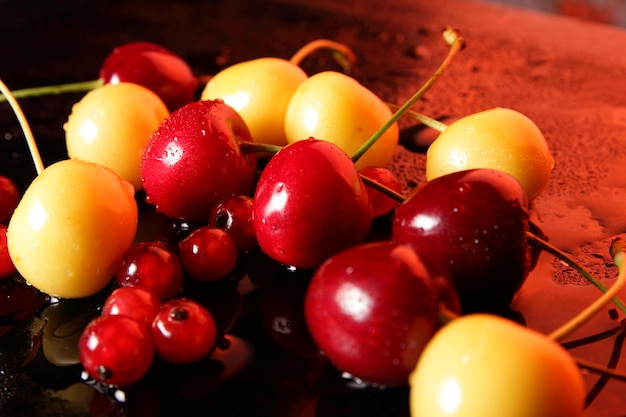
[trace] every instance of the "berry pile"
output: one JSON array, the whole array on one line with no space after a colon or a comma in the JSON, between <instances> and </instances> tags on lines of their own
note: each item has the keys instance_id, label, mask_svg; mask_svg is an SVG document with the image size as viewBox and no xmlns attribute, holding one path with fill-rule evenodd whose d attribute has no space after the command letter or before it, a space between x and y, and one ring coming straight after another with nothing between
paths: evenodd
<instances>
[{"instance_id":1,"label":"berry pile","mask_svg":"<svg viewBox=\"0 0 626 417\"><path fill-rule=\"evenodd\" d=\"M73 109L64 127L69 158L44 168L33 152L38 175L22 196L9 178L0 179L0 278L31 285L55 303L79 299L97 300L96 315L82 327L76 345L84 380L101 392L120 389L131 391L168 365L183 367L237 354L232 331L245 311L244 296L261 292L265 295L260 326L280 345L303 356L321 359L355 383L390 390L409 387L411 415L583 416L585 403L584 384L577 360L558 343L613 299L626 282L622 261L626 249L619 239L610 247L620 274L615 284L602 295L596 303L547 336L502 317L531 271L541 250L551 251L579 270L573 261L550 246L531 220L532 202L547 185L554 162L542 133L529 118L511 109L497 108L464 117L447 126L409 109L444 72L464 44L456 30L443 31L450 52L430 79L402 106L391 105L341 71L323 71L309 76L297 65L303 56L326 46L352 59L346 47L324 40L306 46L291 59L265 58L234 65L213 76L199 93L200 81L175 53L145 42L120 46L104 62L99 80ZM401 184L388 167L399 141L398 119L408 114L441 133L427 150L426 181L409 196L401 195ZM476 390L487 380L498 400L485 402ZM19 116L19 107L5 87L2 91ZM242 353L234 360L237 368L246 364L248 354ZM484 356L497 357L498 366L488 364ZM280 321L277 308L293 319ZM603 374L622 377L609 369L599 369Z\"/></svg>"}]
</instances>

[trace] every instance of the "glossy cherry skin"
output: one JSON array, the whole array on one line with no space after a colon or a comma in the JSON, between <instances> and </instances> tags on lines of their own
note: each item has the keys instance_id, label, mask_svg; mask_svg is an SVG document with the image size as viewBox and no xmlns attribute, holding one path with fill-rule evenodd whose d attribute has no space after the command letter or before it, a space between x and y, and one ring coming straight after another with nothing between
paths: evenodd
<instances>
[{"instance_id":1,"label":"glossy cherry skin","mask_svg":"<svg viewBox=\"0 0 626 417\"><path fill-rule=\"evenodd\" d=\"M400 182L389 168L373 166L368 166L359 171L360 174L367 177L399 194L402 192L402 187ZM375 218L388 214L399 205L399 202L386 195L382 192L367 184L365 185L368 192L372 210L372 217Z\"/></svg>"},{"instance_id":2,"label":"glossy cherry skin","mask_svg":"<svg viewBox=\"0 0 626 417\"><path fill-rule=\"evenodd\" d=\"M209 217L209 225L220 228L228 232L236 243L240 250L249 250L258 247L253 220L253 201L250 196L240 195L232 195L226 197L217 203L213 208Z\"/></svg>"},{"instance_id":3,"label":"glossy cherry skin","mask_svg":"<svg viewBox=\"0 0 626 417\"><path fill-rule=\"evenodd\" d=\"M218 100L214 101L197 101L186 105L171 114L152 135L143 153L140 171L148 202L155 205L157 210L170 217L192 221L206 221L212 207L222 198L231 194L251 195L254 178L253 168L240 150L239 141L251 141L249 130L239 115L231 107Z\"/></svg>"},{"instance_id":4,"label":"glossy cherry skin","mask_svg":"<svg viewBox=\"0 0 626 417\"><path fill-rule=\"evenodd\" d=\"M210 226L205 226L197 229L179 243L179 254L183 267L192 278L199 281L214 281L225 277L234 269L237 262L238 248L234 240L227 232L222 229Z\"/></svg>"},{"instance_id":5,"label":"glossy cherry skin","mask_svg":"<svg viewBox=\"0 0 626 417\"><path fill-rule=\"evenodd\" d=\"M199 360L208 355L214 346L217 332L215 321L210 313L203 306L192 300L182 298L171 300L164 304L155 318L151 327L154 338L156 350L161 358L171 363L191 363Z\"/></svg>"},{"instance_id":6,"label":"glossy cherry skin","mask_svg":"<svg viewBox=\"0 0 626 417\"><path fill-rule=\"evenodd\" d=\"M4 279L9 277L16 273L16 269L11 258L8 249L6 232L7 234L7 226L0 223L0 279Z\"/></svg>"},{"instance_id":7,"label":"glossy cherry skin","mask_svg":"<svg viewBox=\"0 0 626 417\"><path fill-rule=\"evenodd\" d=\"M3 223L9 220L19 202L20 197L18 187L12 180L7 177L0 175L0 223Z\"/></svg>"},{"instance_id":8,"label":"glossy cherry skin","mask_svg":"<svg viewBox=\"0 0 626 417\"><path fill-rule=\"evenodd\" d=\"M371 223L370 203L367 192L350 157L338 147L331 143L311 138L289 144L270 159L259 179L254 197L253 218L257 239L262 250L270 257L287 265L303 268L314 268L333 254L361 242L369 230Z\"/></svg>"},{"instance_id":9,"label":"glossy cherry skin","mask_svg":"<svg viewBox=\"0 0 626 417\"><path fill-rule=\"evenodd\" d=\"M121 315L129 317L150 327L161 305L161 301L155 294L144 288L140 287L121 287L116 289L108 296L103 305L101 315Z\"/></svg>"},{"instance_id":10,"label":"glossy cherry skin","mask_svg":"<svg viewBox=\"0 0 626 417\"><path fill-rule=\"evenodd\" d=\"M166 301L174 297L181 289L183 278L183 269L181 261L175 252L163 243L159 241L137 243L130 247L119 264L116 273L116 280L123 287L142 287L154 294L162 301Z\"/></svg>"},{"instance_id":11,"label":"glossy cherry skin","mask_svg":"<svg viewBox=\"0 0 626 417\"><path fill-rule=\"evenodd\" d=\"M342 371L369 384L388 386L405 386L420 354L437 329L436 315L440 302L444 302L452 310L458 310L458 303L448 280L437 273L432 272L411 247L388 241L380 241L356 246L332 256L316 270L306 293L304 307L306 322L312 337L329 361Z\"/></svg>"},{"instance_id":12,"label":"glossy cherry skin","mask_svg":"<svg viewBox=\"0 0 626 417\"><path fill-rule=\"evenodd\" d=\"M100 76L105 83L114 84L122 82L129 82L141 85L155 92L172 111L194 100L199 81L187 63L179 56L167 49L150 42L132 42L115 48L105 59L100 70Z\"/></svg>"},{"instance_id":13,"label":"glossy cherry skin","mask_svg":"<svg viewBox=\"0 0 626 417\"><path fill-rule=\"evenodd\" d=\"M79 340L79 354L81 362L88 373L96 380L107 385L126 386L137 382L146 374L152 363L154 356L154 342L149 328L143 324L129 317L118 315L105 315L92 320L85 328Z\"/></svg>"},{"instance_id":14,"label":"glossy cherry skin","mask_svg":"<svg viewBox=\"0 0 626 417\"><path fill-rule=\"evenodd\" d=\"M456 288L464 310L500 308L508 306L528 275L531 267L531 248L527 243L526 234L529 230L528 200L520 183L512 176L503 172L487 169L476 169L449 174L432 180L421 186L396 209L392 230L393 239L398 243L412 246L420 256L436 263L447 271Z\"/></svg>"}]
</instances>

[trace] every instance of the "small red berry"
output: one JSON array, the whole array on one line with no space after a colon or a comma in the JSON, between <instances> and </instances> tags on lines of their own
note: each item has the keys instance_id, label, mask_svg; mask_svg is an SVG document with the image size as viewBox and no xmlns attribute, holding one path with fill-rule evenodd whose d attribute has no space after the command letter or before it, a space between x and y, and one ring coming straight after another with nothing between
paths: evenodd
<instances>
[{"instance_id":1,"label":"small red berry","mask_svg":"<svg viewBox=\"0 0 626 417\"><path fill-rule=\"evenodd\" d=\"M139 286L147 289L159 297L162 302L171 299L180 291L183 279L183 272L182 265L177 255L164 244L158 241L135 244L127 251L116 272L116 277L119 284L123 286Z\"/></svg>"},{"instance_id":2,"label":"small red berry","mask_svg":"<svg viewBox=\"0 0 626 417\"><path fill-rule=\"evenodd\" d=\"M15 265L10 257L7 244L7 226L0 224L0 279L4 279L9 277L13 275L16 271Z\"/></svg>"},{"instance_id":3,"label":"small red berry","mask_svg":"<svg viewBox=\"0 0 626 417\"><path fill-rule=\"evenodd\" d=\"M258 247L252 216L253 206L253 200L250 196L242 195L232 195L222 199L212 210L209 219L209 225L223 229L227 231L235 241L240 250L249 250Z\"/></svg>"},{"instance_id":4,"label":"small red berry","mask_svg":"<svg viewBox=\"0 0 626 417\"><path fill-rule=\"evenodd\" d=\"M4 223L9 220L13 213L19 202L19 191L15 183L7 177L0 175L0 223Z\"/></svg>"},{"instance_id":5,"label":"small red berry","mask_svg":"<svg viewBox=\"0 0 626 417\"><path fill-rule=\"evenodd\" d=\"M84 329L79 340L79 355L82 365L92 378L104 384L116 386L128 386L140 380L147 372L151 366L154 356L154 342L149 328L129 317L118 315L105 315L92 320Z\"/></svg>"},{"instance_id":6,"label":"small red berry","mask_svg":"<svg viewBox=\"0 0 626 417\"><path fill-rule=\"evenodd\" d=\"M184 268L190 275L194 279L200 281L214 281L226 277L234 268L236 264L239 250L233 238L225 230L218 228L209 226L205 226L197 229L179 243L179 255Z\"/></svg>"},{"instance_id":7,"label":"small red berry","mask_svg":"<svg viewBox=\"0 0 626 417\"><path fill-rule=\"evenodd\" d=\"M181 298L171 300L163 304L152 324L152 329L156 350L160 357L166 361L179 364L196 362L209 354L215 344L217 332L216 324L210 312L205 308L193 300Z\"/></svg>"},{"instance_id":8,"label":"small red berry","mask_svg":"<svg viewBox=\"0 0 626 417\"><path fill-rule=\"evenodd\" d=\"M107 298L104 303L101 315L122 315L127 316L145 324L150 327L153 320L159 310L161 305L161 301L155 294L144 288L139 286L135 287L120 287L113 291Z\"/></svg>"}]
</instances>

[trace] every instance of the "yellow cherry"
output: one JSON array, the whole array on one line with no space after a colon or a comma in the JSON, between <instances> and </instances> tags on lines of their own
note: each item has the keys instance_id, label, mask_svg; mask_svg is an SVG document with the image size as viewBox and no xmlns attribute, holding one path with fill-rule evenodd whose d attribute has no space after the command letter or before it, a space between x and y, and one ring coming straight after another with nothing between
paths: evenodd
<instances>
[{"instance_id":1,"label":"yellow cherry","mask_svg":"<svg viewBox=\"0 0 626 417\"><path fill-rule=\"evenodd\" d=\"M574 360L562 346L544 335L503 318L487 314L472 314L455 319L438 331L427 345L410 377L410 404L412 416L447 417L579 417L584 416L585 387L580 370Z\"/></svg>"},{"instance_id":2,"label":"yellow cherry","mask_svg":"<svg viewBox=\"0 0 626 417\"><path fill-rule=\"evenodd\" d=\"M458 171L476 168L490 168L506 172L513 176L521 183L530 199L537 197L546 185L554 165L554 161L542 132L530 118L514 110L503 108L495 108L464 117L452 123L436 138L427 151L426 174L428 180Z\"/></svg>"},{"instance_id":3,"label":"yellow cherry","mask_svg":"<svg viewBox=\"0 0 626 417\"><path fill-rule=\"evenodd\" d=\"M206 100L220 99L236 110L246 123L255 142L260 143L278 145L286 145L286 141L284 129L284 121L286 109L293 93L301 83L307 79L307 75L299 66L284 59L269 57L265 57L244 62L233 65L221 71L209 80L201 95L201 99Z\"/></svg>"},{"instance_id":4,"label":"yellow cherry","mask_svg":"<svg viewBox=\"0 0 626 417\"><path fill-rule=\"evenodd\" d=\"M28 187L10 221L7 232L9 254L19 272L27 282L43 292L61 298L80 298L92 295L104 288L113 276L118 263L133 241L137 227L138 210L132 185L109 169L93 163L75 159L59 161L43 170Z\"/></svg>"},{"instance_id":5,"label":"yellow cherry","mask_svg":"<svg viewBox=\"0 0 626 417\"><path fill-rule=\"evenodd\" d=\"M68 155L72 158L77 158L96 163L110 168L132 184L136 190L142 189L139 168L143 151L150 136L158 127L163 119L169 116L169 111L161 99L152 91L142 86L131 83L120 83L118 84L106 84L91 91L73 106L71 114L64 126Z\"/></svg>"},{"instance_id":6,"label":"yellow cherry","mask_svg":"<svg viewBox=\"0 0 626 417\"><path fill-rule=\"evenodd\" d=\"M333 71L324 71L310 77L300 85L292 97L288 107L285 119L285 132L289 143L313 137L317 139L331 142L338 146L351 156L393 115L389 106L370 90L348 75ZM399 130L395 122L355 164L360 169L370 166L386 167L391 160L399 140Z\"/></svg>"}]
</instances>

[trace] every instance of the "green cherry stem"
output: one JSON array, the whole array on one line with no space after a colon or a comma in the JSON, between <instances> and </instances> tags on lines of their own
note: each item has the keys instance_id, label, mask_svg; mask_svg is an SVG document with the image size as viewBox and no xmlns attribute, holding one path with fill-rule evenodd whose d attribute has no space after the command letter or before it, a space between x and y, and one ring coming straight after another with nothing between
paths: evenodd
<instances>
[{"instance_id":1,"label":"green cherry stem","mask_svg":"<svg viewBox=\"0 0 626 417\"><path fill-rule=\"evenodd\" d=\"M10 90L0 78L0 91L10 105L17 118L26 140L38 175L45 169L33 135L29 124L19 104Z\"/></svg>"},{"instance_id":2,"label":"green cherry stem","mask_svg":"<svg viewBox=\"0 0 626 417\"><path fill-rule=\"evenodd\" d=\"M356 56L352 50L347 45L334 41L326 39L317 39L306 44L295 53L289 60L293 65L300 65L302 61L316 51L323 49L328 49L332 51L334 59L336 60L346 73L350 72L352 67L356 62Z\"/></svg>"},{"instance_id":3,"label":"green cherry stem","mask_svg":"<svg viewBox=\"0 0 626 417\"><path fill-rule=\"evenodd\" d=\"M277 145L268 144L249 142L239 142L239 147L243 153L275 153L281 150L283 146Z\"/></svg>"},{"instance_id":4,"label":"green cherry stem","mask_svg":"<svg viewBox=\"0 0 626 417\"><path fill-rule=\"evenodd\" d=\"M564 252L548 242L532 233L528 232L527 235L527 239L531 242L547 252L554 255L576 271L588 281L599 289L604 293L607 293L607 288L601 283L583 267L571 257ZM612 300L615 305L626 314L626 306L619 298L615 297Z\"/></svg>"},{"instance_id":5,"label":"green cherry stem","mask_svg":"<svg viewBox=\"0 0 626 417\"><path fill-rule=\"evenodd\" d=\"M397 110L352 156L352 160L356 163L369 148L401 117L431 88L450 65L454 56L465 47L465 42L458 32L450 28L446 28L442 35L450 47L448 53L443 61L437 69L423 85L401 106Z\"/></svg>"},{"instance_id":6,"label":"green cherry stem","mask_svg":"<svg viewBox=\"0 0 626 417\"><path fill-rule=\"evenodd\" d=\"M412 118L422 124L435 130L439 132L443 132L448 126L448 125L438 120L424 114L411 110L407 110L405 115ZM400 109L399 105L391 103L386 103L392 111L396 111Z\"/></svg>"},{"instance_id":7,"label":"green cherry stem","mask_svg":"<svg viewBox=\"0 0 626 417\"><path fill-rule=\"evenodd\" d=\"M615 238L611 244L610 252L615 264L618 268L618 275L616 280L612 286L600 297L574 317L564 324L552 332L549 336L553 340L558 341L564 339L588 321L616 296L626 285L626 269L624 266L624 259L626 256L626 241L620 238Z\"/></svg>"},{"instance_id":8,"label":"green cherry stem","mask_svg":"<svg viewBox=\"0 0 626 417\"><path fill-rule=\"evenodd\" d=\"M48 95L57 95L74 92L84 92L92 90L104 84L104 79L97 79L95 80L55 85L27 88L13 91L12 94L14 98L24 98ZM8 98L4 92L0 97L0 102L6 101Z\"/></svg>"},{"instance_id":9,"label":"green cherry stem","mask_svg":"<svg viewBox=\"0 0 626 417\"><path fill-rule=\"evenodd\" d=\"M368 185L380 192L391 198L399 203L405 202L405 197L401 194L378 182L364 175L360 175L361 178L364 184Z\"/></svg>"}]
</instances>

